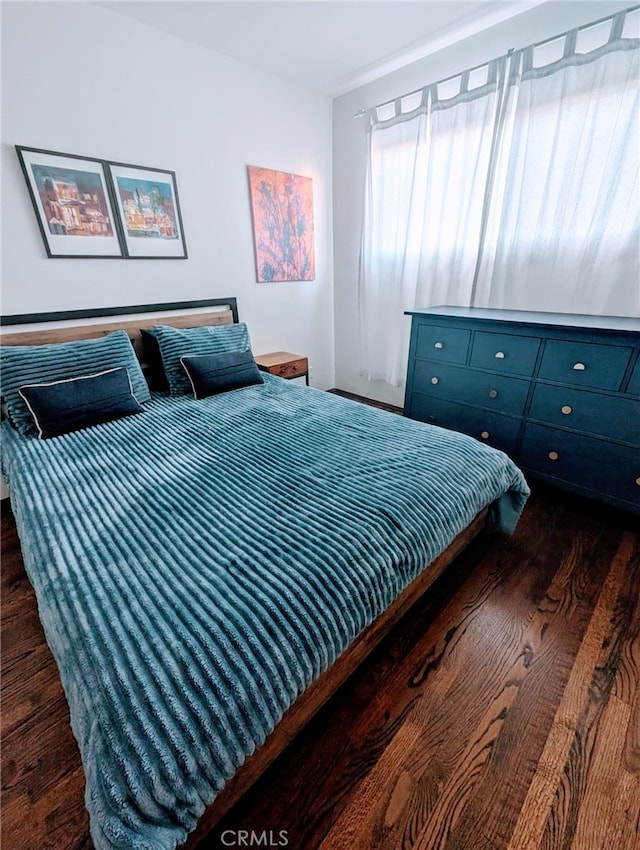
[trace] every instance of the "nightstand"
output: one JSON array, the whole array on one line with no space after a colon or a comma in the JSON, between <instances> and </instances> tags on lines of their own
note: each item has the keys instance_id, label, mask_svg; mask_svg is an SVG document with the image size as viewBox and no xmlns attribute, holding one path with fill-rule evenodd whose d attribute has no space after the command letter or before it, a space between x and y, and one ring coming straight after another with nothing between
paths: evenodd
<instances>
[{"instance_id":1,"label":"nightstand","mask_svg":"<svg viewBox=\"0 0 640 850\"><path fill-rule=\"evenodd\" d=\"M260 370L287 379L305 377L306 385L309 386L309 374L308 361L307 357L302 356L288 352L280 351L256 356L255 360Z\"/></svg>"}]
</instances>

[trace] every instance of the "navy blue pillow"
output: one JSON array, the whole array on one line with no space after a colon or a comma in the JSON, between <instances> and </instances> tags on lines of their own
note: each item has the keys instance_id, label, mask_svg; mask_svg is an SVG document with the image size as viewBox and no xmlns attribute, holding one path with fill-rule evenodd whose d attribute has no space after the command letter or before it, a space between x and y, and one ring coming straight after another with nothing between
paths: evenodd
<instances>
[{"instance_id":1,"label":"navy blue pillow","mask_svg":"<svg viewBox=\"0 0 640 850\"><path fill-rule=\"evenodd\" d=\"M134 396L128 370L122 366L99 373L47 383L21 386L18 391L34 419L40 440L51 438L130 415L140 413L143 409Z\"/></svg>"},{"instance_id":2,"label":"navy blue pillow","mask_svg":"<svg viewBox=\"0 0 640 850\"><path fill-rule=\"evenodd\" d=\"M192 387L195 399L200 399L232 390L264 383L251 351L243 351L215 354L189 355L181 357L180 361L187 375Z\"/></svg>"}]
</instances>

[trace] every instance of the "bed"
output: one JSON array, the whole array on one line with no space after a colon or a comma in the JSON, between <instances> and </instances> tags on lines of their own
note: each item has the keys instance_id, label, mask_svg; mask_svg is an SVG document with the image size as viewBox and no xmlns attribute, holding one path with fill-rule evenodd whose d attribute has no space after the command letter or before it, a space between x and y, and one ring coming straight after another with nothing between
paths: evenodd
<instances>
[{"instance_id":1,"label":"bed","mask_svg":"<svg viewBox=\"0 0 640 850\"><path fill-rule=\"evenodd\" d=\"M505 455L466 437L264 374L262 382L199 400L188 394L152 393L142 412L48 439L19 433L8 421L2 424L3 461L27 573L36 593L40 617L65 690L86 778L86 802L96 849L193 847L268 765L413 602L486 523L512 531L529 492L521 473ZM158 317L3 337L3 344L36 344L97 337L121 327L138 340L139 328L155 325ZM232 312L163 318L167 324L184 327L232 323Z\"/></svg>"}]
</instances>

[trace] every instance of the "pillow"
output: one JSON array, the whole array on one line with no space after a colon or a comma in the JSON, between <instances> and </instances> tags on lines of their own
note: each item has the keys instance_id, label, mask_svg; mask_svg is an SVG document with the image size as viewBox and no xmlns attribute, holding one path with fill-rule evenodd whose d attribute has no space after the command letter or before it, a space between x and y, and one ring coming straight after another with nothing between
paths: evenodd
<instances>
[{"instance_id":1,"label":"pillow","mask_svg":"<svg viewBox=\"0 0 640 850\"><path fill-rule=\"evenodd\" d=\"M19 393L19 388L26 385L54 382L62 379L75 378L98 373L113 368L123 367L127 369L135 397L140 403L149 400L150 392L127 333L123 330L113 332L101 338L62 343L24 346L0 346L0 392L5 400L9 419L17 430L26 435L35 433L33 418L24 400Z\"/></svg>"},{"instance_id":2,"label":"pillow","mask_svg":"<svg viewBox=\"0 0 640 850\"><path fill-rule=\"evenodd\" d=\"M143 369L144 374L151 389L155 391L169 391L169 384L164 369L163 363L157 336L153 330L141 329L141 336L144 362Z\"/></svg>"},{"instance_id":3,"label":"pillow","mask_svg":"<svg viewBox=\"0 0 640 850\"><path fill-rule=\"evenodd\" d=\"M221 393L253 385L264 383L251 351L217 354L183 356L180 361L192 386L194 398L200 399Z\"/></svg>"},{"instance_id":4,"label":"pillow","mask_svg":"<svg viewBox=\"0 0 640 850\"><path fill-rule=\"evenodd\" d=\"M95 374L46 383L21 386L18 391L32 415L40 439L51 438L123 417L142 412L143 408L134 397L128 372L123 366Z\"/></svg>"},{"instance_id":5,"label":"pillow","mask_svg":"<svg viewBox=\"0 0 640 850\"><path fill-rule=\"evenodd\" d=\"M247 326L243 323L230 325L208 326L186 329L181 329L161 325L155 326L154 332L160 348L165 373L169 383L171 394L191 393L191 386L186 373L180 361L183 356L238 352L251 350Z\"/></svg>"}]
</instances>

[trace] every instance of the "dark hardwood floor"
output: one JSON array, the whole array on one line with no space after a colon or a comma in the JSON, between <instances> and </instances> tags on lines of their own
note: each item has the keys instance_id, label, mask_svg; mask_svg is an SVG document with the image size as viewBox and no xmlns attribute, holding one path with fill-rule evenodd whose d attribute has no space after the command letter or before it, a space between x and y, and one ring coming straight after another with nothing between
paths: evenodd
<instances>
[{"instance_id":1,"label":"dark hardwood floor","mask_svg":"<svg viewBox=\"0 0 640 850\"><path fill-rule=\"evenodd\" d=\"M287 847L297 850L407 850L638 850L640 846L640 533L637 518L552 489L536 488L514 536L484 535L467 549L202 845L202 850L243 845L255 832L256 846L277 846L286 830ZM86 850L92 846L83 801L83 776L58 677L39 625L33 593L25 575L12 516L6 509L2 522L2 849L10 850Z\"/></svg>"}]
</instances>

